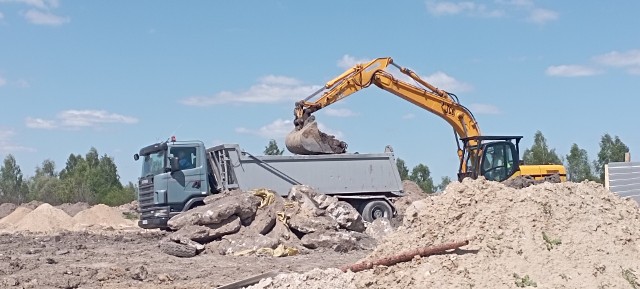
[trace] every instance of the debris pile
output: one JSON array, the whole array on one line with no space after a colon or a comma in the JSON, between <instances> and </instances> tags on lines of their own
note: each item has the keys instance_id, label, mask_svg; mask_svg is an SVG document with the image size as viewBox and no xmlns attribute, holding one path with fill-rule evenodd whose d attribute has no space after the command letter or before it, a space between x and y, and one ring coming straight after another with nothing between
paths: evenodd
<instances>
[{"instance_id":1,"label":"debris pile","mask_svg":"<svg viewBox=\"0 0 640 289\"><path fill-rule=\"evenodd\" d=\"M256 190L249 192L228 193L210 196L204 200L204 205L175 216L168 221L168 226L175 232L161 241L160 247L162 251L168 254L181 257L191 257L203 252L225 255L261 255L284 256L302 253L315 249L325 249L343 252L362 249L372 249L378 241L368 233L379 238L391 232L389 222L379 221L367 231L369 224L365 224L360 214L349 204L334 197L318 193L308 186L298 185L292 187L286 199L267 189Z\"/></svg>"},{"instance_id":2,"label":"debris pile","mask_svg":"<svg viewBox=\"0 0 640 289\"><path fill-rule=\"evenodd\" d=\"M452 182L442 194L414 202L407 210L402 226L383 240L365 260L354 260L354 264L387 257L396 257L402 251L455 242L469 242L464 246L444 253L423 257L415 257L408 261L386 266L378 266L357 272L339 273L336 268L298 274L285 274L263 280L249 288L307 288L331 288L331 282L345 282L344 288L460 288L511 288L528 286L546 288L640 288L640 211L635 201L621 198L593 182L540 183L519 189L481 179L475 180L466 179L462 182Z\"/></svg>"}]
</instances>

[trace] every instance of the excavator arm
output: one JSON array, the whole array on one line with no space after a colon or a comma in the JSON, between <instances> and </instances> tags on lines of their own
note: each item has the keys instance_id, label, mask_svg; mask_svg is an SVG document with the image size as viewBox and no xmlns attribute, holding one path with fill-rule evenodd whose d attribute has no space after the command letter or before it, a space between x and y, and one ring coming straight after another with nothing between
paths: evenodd
<instances>
[{"instance_id":1,"label":"excavator arm","mask_svg":"<svg viewBox=\"0 0 640 289\"><path fill-rule=\"evenodd\" d=\"M333 138L319 131L312 115L313 113L373 84L380 88L389 92L441 117L454 128L454 132L462 138L480 136L480 130L474 116L467 108L460 104L455 96L430 84L422 79L410 69L401 67L395 64L392 58L376 58L368 63L356 65L334 79L326 83L322 89L302 100L296 103L294 111L295 118L294 122L295 130L286 138L286 145L289 151L298 154L319 154L342 153L346 150L346 144ZM397 78L385 70L390 65L395 66L404 74L424 87L414 85ZM313 102L308 100L323 91L322 96ZM463 153L458 142L458 154L461 159Z\"/></svg>"}]
</instances>

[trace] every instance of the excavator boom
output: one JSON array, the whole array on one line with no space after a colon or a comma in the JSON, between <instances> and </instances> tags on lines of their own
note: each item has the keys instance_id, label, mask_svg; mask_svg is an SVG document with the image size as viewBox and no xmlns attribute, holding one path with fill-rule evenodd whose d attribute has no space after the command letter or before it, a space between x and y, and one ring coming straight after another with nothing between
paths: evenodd
<instances>
[{"instance_id":1,"label":"excavator boom","mask_svg":"<svg viewBox=\"0 0 640 289\"><path fill-rule=\"evenodd\" d=\"M398 66L394 63L392 58L386 57L384 58L377 58L367 63L356 65L335 78L326 83L323 89L296 103L294 112L295 118L295 130L287 136L285 143L288 150L296 154L329 154L346 152L346 143L337 140L332 136L324 134L317 128L317 124L311 114L373 84L441 117L449 123L460 137L470 137L479 135L480 131L473 114L465 107L459 103L455 96L430 84L422 79L409 69ZM396 66L402 73L427 88L417 86L396 78L385 70L390 65ZM321 97L314 101L308 100L323 90L325 90Z\"/></svg>"}]
</instances>

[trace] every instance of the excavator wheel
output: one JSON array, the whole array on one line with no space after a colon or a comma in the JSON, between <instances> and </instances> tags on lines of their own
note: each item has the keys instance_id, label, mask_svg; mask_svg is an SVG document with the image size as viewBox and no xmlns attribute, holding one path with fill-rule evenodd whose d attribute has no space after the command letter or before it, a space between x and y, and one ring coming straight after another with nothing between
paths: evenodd
<instances>
[{"instance_id":1,"label":"excavator wheel","mask_svg":"<svg viewBox=\"0 0 640 289\"><path fill-rule=\"evenodd\" d=\"M304 124L300 130L294 130L288 134L285 140L285 144L287 148L291 153L301 155L337 154L341 154L346 152L347 145L344 141L337 140L334 136L321 132L318 128L317 122L313 118L309 118Z\"/></svg>"}]
</instances>

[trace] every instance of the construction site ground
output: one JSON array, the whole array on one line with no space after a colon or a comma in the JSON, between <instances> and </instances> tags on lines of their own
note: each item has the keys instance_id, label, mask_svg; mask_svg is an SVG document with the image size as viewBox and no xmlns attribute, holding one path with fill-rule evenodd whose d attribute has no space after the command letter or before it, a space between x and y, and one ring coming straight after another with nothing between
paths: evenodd
<instances>
[{"instance_id":1,"label":"construction site ground","mask_svg":"<svg viewBox=\"0 0 640 289\"><path fill-rule=\"evenodd\" d=\"M251 254L245 256L223 255L207 250L193 257L183 258L169 255L161 250L161 241L171 233L158 230L144 230L137 227L131 215L136 206L113 208L105 206L29 204L17 207L4 204L0 207L0 262L0 288L213 288L264 273L276 271L286 273L273 277L264 278L246 289L310 288L518 288L640 288L640 210L637 203L627 198L622 198L593 182L555 184L546 183L518 189L480 179L452 183L441 193L430 195L423 194L415 184L404 183L407 196L396 202L400 214L390 233L378 239L374 248L342 251L325 248L303 250L297 255L281 257ZM406 252L458 241L470 242L461 248L423 257ZM344 272L337 268L366 260L370 264L379 260L399 260L404 254L409 260Z\"/></svg>"},{"instance_id":2,"label":"construction site ground","mask_svg":"<svg viewBox=\"0 0 640 289\"><path fill-rule=\"evenodd\" d=\"M162 253L158 247L158 242L165 233L160 231L134 232L105 231L92 233L78 232L58 233L54 234L6 233L0 235L0 288L213 288L259 274L275 270L285 272L305 272L317 267L322 268L337 267L355 262L370 252L366 251L352 251L344 254L328 250L311 252L305 255L282 257L234 256L213 254L204 254L189 258L179 258Z\"/></svg>"}]
</instances>

